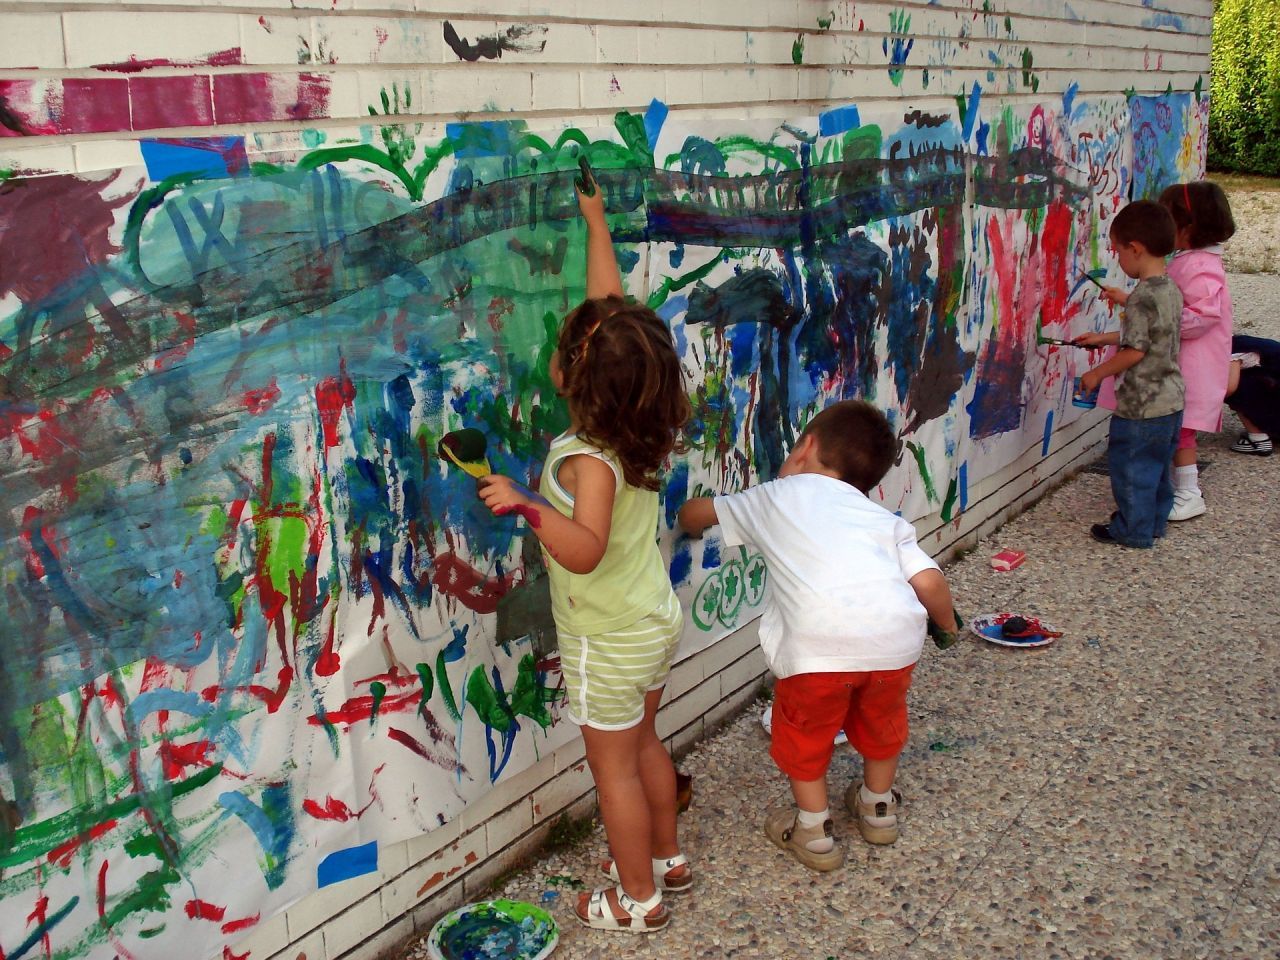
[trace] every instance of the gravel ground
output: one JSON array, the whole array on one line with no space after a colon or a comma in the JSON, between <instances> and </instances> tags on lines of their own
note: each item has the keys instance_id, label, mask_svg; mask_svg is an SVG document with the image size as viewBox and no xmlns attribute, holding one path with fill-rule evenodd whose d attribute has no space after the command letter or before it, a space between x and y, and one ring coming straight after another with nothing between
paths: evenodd
<instances>
[{"instance_id":1,"label":"gravel ground","mask_svg":"<svg viewBox=\"0 0 1280 960\"><path fill-rule=\"evenodd\" d=\"M837 835L848 851L846 867L827 875L812 874L769 844L761 830L763 811L789 794L768 756L759 703L678 763L695 778L694 805L681 819L682 843L698 874L693 895L669 898L674 917L667 931L646 938L587 931L572 919L573 892L550 880L568 875L595 886L594 862L606 851L600 826L582 846L544 859L506 883L499 895L545 904L561 924L560 960L756 957L777 960L827 960L857 956L908 958L1280 958L1280 755L1280 608L1274 571L1280 567L1280 459L1238 456L1227 449L1240 426L1229 413L1222 433L1201 442L1202 484L1210 512L1172 528L1167 539L1148 552L1105 547L1090 540L1086 526L1112 509L1108 478L1086 469L947 569L960 609L971 616L1008 609L1038 615L1065 633L1054 645L1034 650L1007 650L972 637L941 653L928 644L912 688L911 735L898 778L907 809L901 837L892 848L865 845L838 798L860 763L845 747L830 773ZM1238 328L1280 339L1280 275L1231 276ZM1012 573L994 573L987 559L1002 548L1024 549L1029 559ZM401 950L405 960L427 956L420 941Z\"/></svg>"}]
</instances>

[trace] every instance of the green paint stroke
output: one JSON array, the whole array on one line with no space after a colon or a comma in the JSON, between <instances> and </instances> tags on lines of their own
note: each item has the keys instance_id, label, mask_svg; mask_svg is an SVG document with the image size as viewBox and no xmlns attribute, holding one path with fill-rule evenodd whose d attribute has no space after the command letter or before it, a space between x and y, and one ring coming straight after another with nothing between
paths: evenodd
<instances>
[{"instance_id":1,"label":"green paint stroke","mask_svg":"<svg viewBox=\"0 0 1280 960\"><path fill-rule=\"evenodd\" d=\"M159 798L153 793L136 793L97 807L79 806L57 815L20 828L13 833L13 848L0 853L0 869L43 857L47 851L83 834L88 826L98 825L134 812L144 805ZM224 765L217 763L194 774L182 782L162 787L168 801L196 790L217 778Z\"/></svg>"},{"instance_id":2,"label":"green paint stroke","mask_svg":"<svg viewBox=\"0 0 1280 960\"><path fill-rule=\"evenodd\" d=\"M927 498L929 502L937 502L937 494L927 466L925 451L922 447L911 441L907 441L906 446L912 453L915 459L924 484Z\"/></svg>"},{"instance_id":3,"label":"green paint stroke","mask_svg":"<svg viewBox=\"0 0 1280 960\"><path fill-rule=\"evenodd\" d=\"M371 712L371 722L376 723L381 704L387 692L387 688L384 683L375 680L370 683L370 689L373 698Z\"/></svg>"},{"instance_id":4,"label":"green paint stroke","mask_svg":"<svg viewBox=\"0 0 1280 960\"><path fill-rule=\"evenodd\" d=\"M545 705L559 699L560 693L547 687L532 655L527 653L519 662L515 687L509 696L496 690L490 681L484 668L477 666L469 677L466 694L467 703L475 709L486 725L504 734L515 728L517 716L526 716L545 729L551 724L551 716Z\"/></svg>"},{"instance_id":5,"label":"green paint stroke","mask_svg":"<svg viewBox=\"0 0 1280 960\"><path fill-rule=\"evenodd\" d=\"M436 673L442 698L448 715L455 721L461 721L461 714L457 705L448 674L445 653L442 649L437 656L436 667Z\"/></svg>"},{"instance_id":6,"label":"green paint stroke","mask_svg":"<svg viewBox=\"0 0 1280 960\"><path fill-rule=\"evenodd\" d=\"M941 519L945 522L950 522L953 517L953 513L958 497L958 483L957 478L953 477L949 482L948 489L941 511Z\"/></svg>"},{"instance_id":7,"label":"green paint stroke","mask_svg":"<svg viewBox=\"0 0 1280 960\"><path fill-rule=\"evenodd\" d=\"M419 663L414 667L421 681L421 690L418 711L419 715L425 717L427 710L427 706L433 691L434 682L430 666L426 663Z\"/></svg>"},{"instance_id":8,"label":"green paint stroke","mask_svg":"<svg viewBox=\"0 0 1280 960\"><path fill-rule=\"evenodd\" d=\"M799 65L803 63L804 45L805 42L803 34L798 34L792 46L791 53L792 61L794 65Z\"/></svg>"}]
</instances>

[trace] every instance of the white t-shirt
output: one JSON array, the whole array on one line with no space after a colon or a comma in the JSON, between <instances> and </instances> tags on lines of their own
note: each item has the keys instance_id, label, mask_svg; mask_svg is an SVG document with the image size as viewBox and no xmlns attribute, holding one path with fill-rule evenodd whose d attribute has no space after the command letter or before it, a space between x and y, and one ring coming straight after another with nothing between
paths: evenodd
<instances>
[{"instance_id":1,"label":"white t-shirt","mask_svg":"<svg viewBox=\"0 0 1280 960\"><path fill-rule=\"evenodd\" d=\"M772 481L739 493L713 498L726 546L749 544L762 552L770 575L760 627L760 641L769 666L778 679L802 673L857 672L898 669L917 662L922 651L928 616L907 580L938 565L918 546L914 527L841 480L807 472Z\"/></svg>"}]
</instances>

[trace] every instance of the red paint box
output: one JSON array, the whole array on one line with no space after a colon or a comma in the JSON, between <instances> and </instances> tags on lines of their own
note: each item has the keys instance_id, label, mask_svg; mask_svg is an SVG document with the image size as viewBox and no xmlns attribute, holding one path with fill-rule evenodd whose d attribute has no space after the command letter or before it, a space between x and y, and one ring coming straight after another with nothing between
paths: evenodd
<instances>
[{"instance_id":1,"label":"red paint box","mask_svg":"<svg viewBox=\"0 0 1280 960\"><path fill-rule=\"evenodd\" d=\"M1014 569L1022 564L1026 558L1025 552L1016 550L1004 550L991 557L990 564L994 570L1006 572Z\"/></svg>"}]
</instances>

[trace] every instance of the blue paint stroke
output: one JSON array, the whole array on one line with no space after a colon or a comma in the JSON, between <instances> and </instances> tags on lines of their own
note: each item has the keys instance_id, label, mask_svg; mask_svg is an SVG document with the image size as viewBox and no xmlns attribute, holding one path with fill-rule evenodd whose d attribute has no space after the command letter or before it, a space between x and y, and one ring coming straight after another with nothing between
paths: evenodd
<instances>
[{"instance_id":1,"label":"blue paint stroke","mask_svg":"<svg viewBox=\"0 0 1280 960\"><path fill-rule=\"evenodd\" d=\"M666 104L654 97L644 115L644 126L649 147L651 151L655 150L662 127L668 115L669 110Z\"/></svg>"},{"instance_id":2,"label":"blue paint stroke","mask_svg":"<svg viewBox=\"0 0 1280 960\"><path fill-rule=\"evenodd\" d=\"M139 143L149 180L157 183L177 175L197 176L212 179L227 178L249 171L244 138L239 136L228 137L143 139Z\"/></svg>"},{"instance_id":3,"label":"blue paint stroke","mask_svg":"<svg viewBox=\"0 0 1280 960\"><path fill-rule=\"evenodd\" d=\"M228 813L239 817L254 834L264 853L264 877L269 889L276 889L284 882L288 851L294 835L294 826L288 800L288 788L282 784L264 789L262 807L258 806L241 793L228 791L219 795L218 802Z\"/></svg>"},{"instance_id":4,"label":"blue paint stroke","mask_svg":"<svg viewBox=\"0 0 1280 960\"><path fill-rule=\"evenodd\" d=\"M79 896L73 896L69 902L56 912L49 916L33 930L31 934L11 952L7 956L8 960L21 960L36 944L40 943L50 930L72 912L79 902Z\"/></svg>"},{"instance_id":5,"label":"blue paint stroke","mask_svg":"<svg viewBox=\"0 0 1280 960\"><path fill-rule=\"evenodd\" d=\"M1046 416L1042 444L1041 457L1047 456L1051 443L1054 418L1054 412L1051 408Z\"/></svg>"},{"instance_id":6,"label":"blue paint stroke","mask_svg":"<svg viewBox=\"0 0 1280 960\"><path fill-rule=\"evenodd\" d=\"M669 568L669 575L671 583L675 588L689 582L692 565L691 543L688 539L682 538L675 543Z\"/></svg>"},{"instance_id":7,"label":"blue paint stroke","mask_svg":"<svg viewBox=\"0 0 1280 960\"><path fill-rule=\"evenodd\" d=\"M973 132L978 119L982 92L980 84L975 80L964 108L962 135L962 141L968 142Z\"/></svg>"},{"instance_id":8,"label":"blue paint stroke","mask_svg":"<svg viewBox=\"0 0 1280 960\"><path fill-rule=\"evenodd\" d=\"M365 844L346 848L327 855L317 866L317 887L323 887L360 876L375 872L378 868L377 841L371 841Z\"/></svg>"},{"instance_id":9,"label":"blue paint stroke","mask_svg":"<svg viewBox=\"0 0 1280 960\"><path fill-rule=\"evenodd\" d=\"M818 115L820 136L832 136L861 126L860 114L856 105L848 105L824 111Z\"/></svg>"},{"instance_id":10,"label":"blue paint stroke","mask_svg":"<svg viewBox=\"0 0 1280 960\"><path fill-rule=\"evenodd\" d=\"M713 537L708 537L704 542L702 558L702 569L717 569L721 564L721 544L719 540Z\"/></svg>"},{"instance_id":11,"label":"blue paint stroke","mask_svg":"<svg viewBox=\"0 0 1280 960\"><path fill-rule=\"evenodd\" d=\"M960 505L962 514L968 507L969 499L967 469L967 461L963 461L960 465L958 473Z\"/></svg>"}]
</instances>

